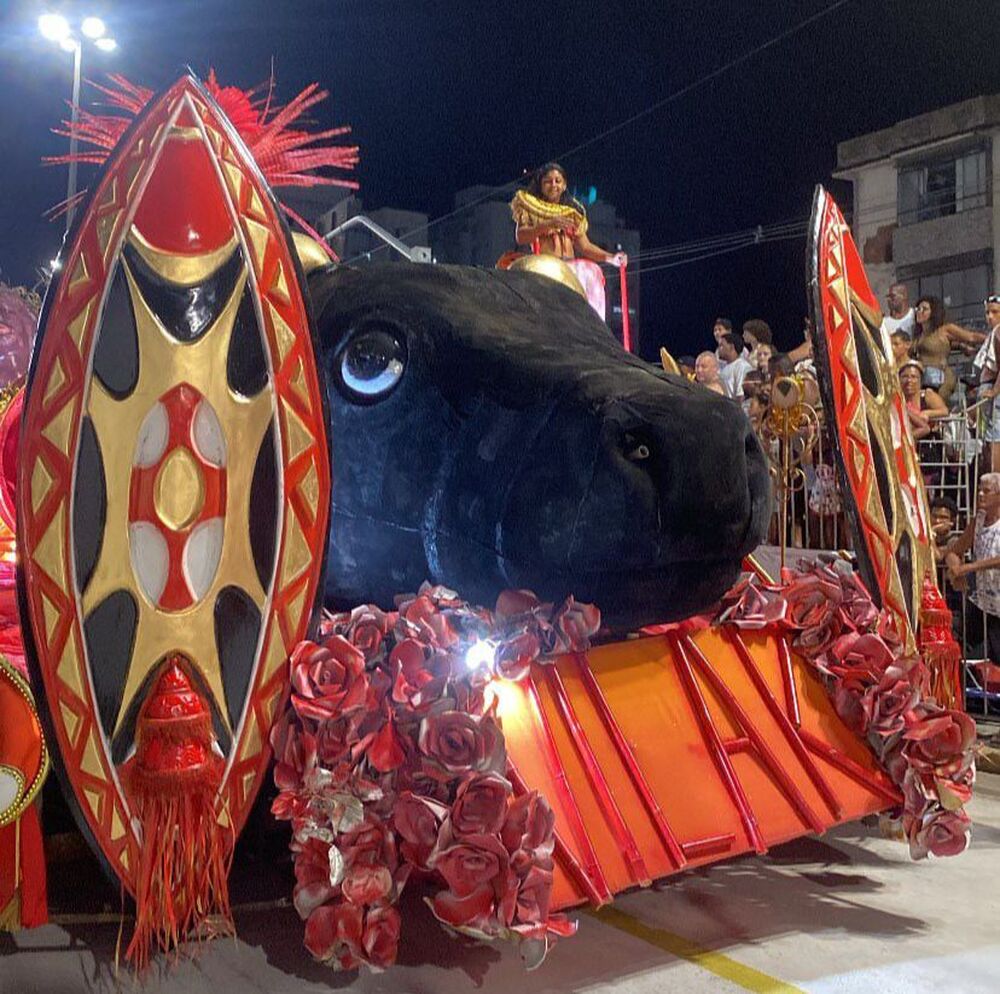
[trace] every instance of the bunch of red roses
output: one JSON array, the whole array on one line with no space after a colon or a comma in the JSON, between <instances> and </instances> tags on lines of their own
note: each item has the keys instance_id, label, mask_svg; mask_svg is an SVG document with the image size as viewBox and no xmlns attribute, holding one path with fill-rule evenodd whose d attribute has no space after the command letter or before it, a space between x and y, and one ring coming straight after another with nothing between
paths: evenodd
<instances>
[{"instance_id":1,"label":"bunch of red roses","mask_svg":"<svg viewBox=\"0 0 1000 994\"><path fill-rule=\"evenodd\" d=\"M516 796L506 777L506 747L487 683L495 676L516 680L526 675L534 659L587 648L601 621L597 609L568 600L556 608L523 591L501 594L494 612L469 606L448 589L425 584L417 594L401 598L394 613L367 606L324 619L317 642L302 642L290 657L291 705L272 735L279 792L272 809L276 817L292 822L295 871L294 905L305 922L305 945L316 958L340 968L385 968L395 961L401 923L396 903L407 881L416 874L431 882L430 909L447 927L485 939L516 939L529 967L539 965L555 937L573 934L576 926L549 912L553 875L554 815L537 791Z\"/></svg>"},{"instance_id":2,"label":"bunch of red roses","mask_svg":"<svg viewBox=\"0 0 1000 994\"><path fill-rule=\"evenodd\" d=\"M766 585L757 576L745 576L723 600L719 621L757 629L777 624L793 635L793 645L825 679L837 713L855 733L864 736L904 797L900 818L913 857L956 855L968 845L971 822L963 807L970 798L974 775L975 723L962 711L942 707L929 693L930 675L920 655L905 655L890 615L876 607L854 570L844 560L820 558L784 572L782 587Z\"/></svg>"}]
</instances>

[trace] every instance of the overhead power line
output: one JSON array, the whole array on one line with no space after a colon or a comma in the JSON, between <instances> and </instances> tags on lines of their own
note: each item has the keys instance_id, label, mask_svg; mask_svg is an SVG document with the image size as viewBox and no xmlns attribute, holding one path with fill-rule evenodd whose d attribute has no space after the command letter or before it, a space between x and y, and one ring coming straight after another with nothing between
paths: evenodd
<instances>
[{"instance_id":1,"label":"overhead power line","mask_svg":"<svg viewBox=\"0 0 1000 994\"><path fill-rule=\"evenodd\" d=\"M802 239L806 234L806 226L802 230L776 235L767 236L757 240L748 240L699 254L650 266L641 266L634 272L638 275L646 275L650 273L678 267L732 253L747 248L769 243Z\"/></svg>"}]
</instances>

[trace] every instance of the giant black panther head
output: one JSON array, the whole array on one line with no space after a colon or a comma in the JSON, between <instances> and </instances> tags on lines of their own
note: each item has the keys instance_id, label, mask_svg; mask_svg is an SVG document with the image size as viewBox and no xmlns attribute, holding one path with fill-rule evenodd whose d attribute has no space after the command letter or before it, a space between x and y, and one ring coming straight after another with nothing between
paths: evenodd
<instances>
[{"instance_id":1,"label":"giant black panther head","mask_svg":"<svg viewBox=\"0 0 1000 994\"><path fill-rule=\"evenodd\" d=\"M571 594L598 603L610 625L625 626L684 617L713 603L736 578L742 557L763 539L769 512L769 482L763 455L745 417L735 404L626 354L581 298L556 283L533 274L458 267L385 264L361 269L338 267L312 273L310 284L328 382L333 472L332 522L327 571L327 601L343 606L369 601L391 605L393 595L429 579L457 589L466 599L489 604L504 587L528 587L547 600Z\"/></svg>"}]
</instances>

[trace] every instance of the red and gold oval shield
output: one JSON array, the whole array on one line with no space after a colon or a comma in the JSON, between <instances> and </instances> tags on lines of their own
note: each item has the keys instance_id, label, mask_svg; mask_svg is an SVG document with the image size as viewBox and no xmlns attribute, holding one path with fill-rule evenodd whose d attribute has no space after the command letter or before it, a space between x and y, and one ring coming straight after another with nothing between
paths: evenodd
<instances>
[{"instance_id":1,"label":"red and gold oval shield","mask_svg":"<svg viewBox=\"0 0 1000 994\"><path fill-rule=\"evenodd\" d=\"M874 599L891 613L909 652L914 652L924 580L934 580L927 497L889 344L881 329L882 315L848 226L835 202L823 188L818 186L813 206L807 262L817 359L824 402L838 440L834 446L856 539L854 546L863 578Z\"/></svg>"},{"instance_id":2,"label":"red and gold oval shield","mask_svg":"<svg viewBox=\"0 0 1000 994\"><path fill-rule=\"evenodd\" d=\"M239 833L266 768L270 730L286 687L284 660L306 631L318 596L327 540L330 472L323 388L315 356L309 311L292 242L272 195L240 137L195 78L185 76L150 104L110 157L79 218L46 303L26 398L17 496L22 608L31 663L44 689L42 709L62 776L83 829L112 872L134 893L141 831L126 772L136 756L136 729L156 685L177 659L211 713L212 750L222 771L215 809L222 829Z\"/></svg>"}]
</instances>

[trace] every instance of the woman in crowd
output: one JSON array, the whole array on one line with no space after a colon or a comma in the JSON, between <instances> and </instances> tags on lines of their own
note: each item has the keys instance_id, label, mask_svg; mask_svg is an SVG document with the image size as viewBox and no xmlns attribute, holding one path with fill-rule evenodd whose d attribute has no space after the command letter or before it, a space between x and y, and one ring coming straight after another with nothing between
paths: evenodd
<instances>
[{"instance_id":1,"label":"woman in crowd","mask_svg":"<svg viewBox=\"0 0 1000 994\"><path fill-rule=\"evenodd\" d=\"M967 630L973 642L985 625L988 654L991 661L1000 662L1000 473L990 472L980 478L977 499L977 514L962 533L948 545L945 557L948 579L959 590L970 589L968 600L970 604L966 618ZM967 563L962 560L968 551L972 551L972 560Z\"/></svg>"},{"instance_id":2,"label":"woman in crowd","mask_svg":"<svg viewBox=\"0 0 1000 994\"><path fill-rule=\"evenodd\" d=\"M980 437L989 444L989 467L995 471L1000 470L1000 398L1000 343L996 340L1000 332L1000 293L988 296L984 302L986 322L990 330L972 364L979 374L979 401L985 403L982 409L984 424Z\"/></svg>"},{"instance_id":3,"label":"woman in crowd","mask_svg":"<svg viewBox=\"0 0 1000 994\"><path fill-rule=\"evenodd\" d=\"M927 385L935 390L947 404L956 384L956 374L948 365L948 355L953 347L978 347L986 337L981 333L967 330L946 321L944 304L937 296L922 296L914 308L916 331L911 352L923 365Z\"/></svg>"},{"instance_id":4,"label":"woman in crowd","mask_svg":"<svg viewBox=\"0 0 1000 994\"><path fill-rule=\"evenodd\" d=\"M773 335L770 326L764 321L760 319L750 319L743 324L742 337L748 353L748 358L754 368L766 374L768 361L774 353Z\"/></svg>"},{"instance_id":5,"label":"woman in crowd","mask_svg":"<svg viewBox=\"0 0 1000 994\"><path fill-rule=\"evenodd\" d=\"M890 336L893 363L897 371L908 360L912 344L912 338L906 331L900 328L892 332Z\"/></svg>"},{"instance_id":6,"label":"woman in crowd","mask_svg":"<svg viewBox=\"0 0 1000 994\"><path fill-rule=\"evenodd\" d=\"M568 193L567 173L558 163L548 162L535 173L526 190L518 190L510 204L516 226L515 239L518 246L532 246L535 252L556 255L573 268L591 304L603 320L605 316L604 277L597 263L605 263L620 267L627 265L627 256L624 252L611 253L593 244L587 236L588 223L585 207Z\"/></svg>"},{"instance_id":7,"label":"woman in crowd","mask_svg":"<svg viewBox=\"0 0 1000 994\"><path fill-rule=\"evenodd\" d=\"M899 368L899 380L902 393L906 404L913 436L916 441L928 436L932 430L932 421L947 416L949 412L946 404L939 394L931 388L921 388L924 371L922 364L915 360L909 360Z\"/></svg>"}]
</instances>

